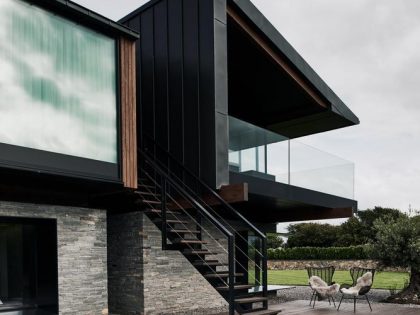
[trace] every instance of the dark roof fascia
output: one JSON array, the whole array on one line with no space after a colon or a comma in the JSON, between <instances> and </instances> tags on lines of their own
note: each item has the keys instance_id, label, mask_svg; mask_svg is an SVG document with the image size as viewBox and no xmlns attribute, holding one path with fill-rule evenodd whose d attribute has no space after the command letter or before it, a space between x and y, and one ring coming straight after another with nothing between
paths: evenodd
<instances>
[{"instance_id":1,"label":"dark roof fascia","mask_svg":"<svg viewBox=\"0 0 420 315\"><path fill-rule=\"evenodd\" d=\"M150 0L150 1L144 4L135 10L125 16L119 20L117 21L120 23L125 23L131 19L136 16L140 13L154 6L159 2L163 0Z\"/></svg>"},{"instance_id":2,"label":"dark roof fascia","mask_svg":"<svg viewBox=\"0 0 420 315\"><path fill-rule=\"evenodd\" d=\"M358 118L343 102L319 76L312 68L299 54L291 45L268 20L255 6L250 0L229 0L233 8L239 9L241 15L246 17L272 44L276 48L288 59L291 63L331 104L331 111L347 119L350 123L349 125L359 124L360 122Z\"/></svg>"},{"instance_id":3,"label":"dark roof fascia","mask_svg":"<svg viewBox=\"0 0 420 315\"><path fill-rule=\"evenodd\" d=\"M106 34L113 35L122 36L132 40L136 40L139 38L139 34L125 26L120 24L97 13L71 1L67 0L23 0L27 2L59 14L65 16L65 17L74 21L85 25Z\"/></svg>"}]
</instances>

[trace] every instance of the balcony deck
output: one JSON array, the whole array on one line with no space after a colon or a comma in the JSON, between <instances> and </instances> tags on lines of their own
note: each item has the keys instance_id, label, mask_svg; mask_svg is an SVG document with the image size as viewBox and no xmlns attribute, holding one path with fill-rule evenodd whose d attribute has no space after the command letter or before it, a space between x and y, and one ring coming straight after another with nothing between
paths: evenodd
<instances>
[{"instance_id":1,"label":"balcony deck","mask_svg":"<svg viewBox=\"0 0 420 315\"><path fill-rule=\"evenodd\" d=\"M233 186L240 183L247 183L248 191L248 195L247 202L241 202L235 203L235 208L239 210L248 218L257 222L265 223L276 222L285 222L310 220L344 218L351 217L353 213L357 208L357 201L325 193L278 182L267 180L242 173L234 172L230 172L230 184Z\"/></svg>"}]
</instances>

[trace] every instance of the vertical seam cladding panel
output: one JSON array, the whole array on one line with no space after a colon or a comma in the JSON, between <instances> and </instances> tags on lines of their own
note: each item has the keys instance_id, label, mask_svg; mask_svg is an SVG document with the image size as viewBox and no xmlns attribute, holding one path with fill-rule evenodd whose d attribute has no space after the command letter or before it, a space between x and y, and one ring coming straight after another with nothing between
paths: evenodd
<instances>
[{"instance_id":1,"label":"vertical seam cladding panel","mask_svg":"<svg viewBox=\"0 0 420 315\"><path fill-rule=\"evenodd\" d=\"M199 58L198 35L199 31L198 24L198 1L192 0L183 0L184 8L183 28L184 36L184 93L184 111L185 141L185 166L199 176L199 162L200 157L199 146L199 121L198 117L199 109Z\"/></svg>"},{"instance_id":2,"label":"vertical seam cladding panel","mask_svg":"<svg viewBox=\"0 0 420 315\"><path fill-rule=\"evenodd\" d=\"M225 105L226 88L217 89L220 84L225 84L226 62L216 63L224 55L216 51L219 41L226 41L226 37L217 33L215 23L223 24L226 0L163 0L155 2L131 18L128 25L140 31L140 43L137 47L138 68L141 73L138 84L140 88L138 92L139 106L141 113L139 129L143 138L146 132L168 150L188 168L214 188L226 181L227 161L218 161L226 157L227 152L217 152L226 149L226 145L218 145L218 138L221 134L223 143L227 143L227 130L217 130L217 124L223 129L227 129L227 123L217 123L225 118L218 116L217 99L221 99ZM216 66L224 68L216 70Z\"/></svg>"},{"instance_id":3,"label":"vertical seam cladding panel","mask_svg":"<svg viewBox=\"0 0 420 315\"><path fill-rule=\"evenodd\" d=\"M168 85L168 44L167 21L167 0L162 0L154 6L154 24L154 47L155 55L154 62L155 75L154 80L155 98L154 102L155 114L155 129L156 141L163 149L167 150L169 149L168 145L169 141L168 136ZM160 151L157 157L167 166L167 159L163 157Z\"/></svg>"}]
</instances>

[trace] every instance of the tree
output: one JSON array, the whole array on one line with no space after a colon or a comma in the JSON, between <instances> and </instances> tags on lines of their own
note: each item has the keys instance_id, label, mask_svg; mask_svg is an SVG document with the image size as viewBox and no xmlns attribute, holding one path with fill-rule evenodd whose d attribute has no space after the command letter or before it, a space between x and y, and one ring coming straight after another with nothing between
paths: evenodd
<instances>
[{"instance_id":1,"label":"tree","mask_svg":"<svg viewBox=\"0 0 420 315\"><path fill-rule=\"evenodd\" d=\"M418 216L415 216L411 219L413 220L415 224L420 226L420 215L416 215Z\"/></svg>"},{"instance_id":2,"label":"tree","mask_svg":"<svg viewBox=\"0 0 420 315\"><path fill-rule=\"evenodd\" d=\"M369 239L364 231L364 227L362 223L359 218L355 217L351 217L345 222L341 224L339 233L337 237L337 241L335 242L335 246L345 247L348 246L354 246L367 244L369 241Z\"/></svg>"},{"instance_id":3,"label":"tree","mask_svg":"<svg viewBox=\"0 0 420 315\"><path fill-rule=\"evenodd\" d=\"M329 224L309 223L301 223L299 224L289 225L288 230L289 238L288 236L287 247L329 247L334 246L338 235L340 230L340 226L334 226Z\"/></svg>"},{"instance_id":4,"label":"tree","mask_svg":"<svg viewBox=\"0 0 420 315\"><path fill-rule=\"evenodd\" d=\"M276 233L267 233L267 248L270 248L275 249L283 246L284 242L280 235Z\"/></svg>"},{"instance_id":5,"label":"tree","mask_svg":"<svg viewBox=\"0 0 420 315\"><path fill-rule=\"evenodd\" d=\"M364 239L368 241L374 241L376 234L375 230L373 229L373 225L376 220L384 218L394 219L398 219L399 217L403 216L403 213L397 209L390 208L374 207L373 209L369 209L362 211L358 211L357 216L360 221L362 229L360 231L360 238Z\"/></svg>"},{"instance_id":6,"label":"tree","mask_svg":"<svg viewBox=\"0 0 420 315\"><path fill-rule=\"evenodd\" d=\"M377 219L373 224L376 235L373 245L373 253L377 258L381 260L384 265L391 266L397 266L410 267L410 282L407 288L401 292L389 298L389 301L401 303L411 303L420 304L420 225L418 219L410 218L405 215L400 215L398 218L388 217Z\"/></svg>"}]
</instances>

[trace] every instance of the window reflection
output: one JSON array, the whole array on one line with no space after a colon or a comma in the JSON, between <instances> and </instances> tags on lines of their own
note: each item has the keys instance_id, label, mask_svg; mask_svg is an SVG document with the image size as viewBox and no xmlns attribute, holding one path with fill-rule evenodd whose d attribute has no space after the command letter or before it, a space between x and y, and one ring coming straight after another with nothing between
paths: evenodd
<instances>
[{"instance_id":1,"label":"window reflection","mask_svg":"<svg viewBox=\"0 0 420 315\"><path fill-rule=\"evenodd\" d=\"M20 0L0 0L0 142L20 146L114 163L117 162L116 69L116 45L115 40L64 19Z\"/></svg>"}]
</instances>

